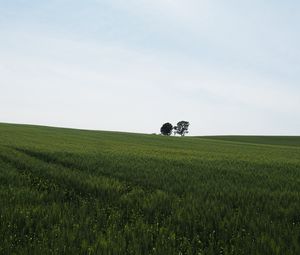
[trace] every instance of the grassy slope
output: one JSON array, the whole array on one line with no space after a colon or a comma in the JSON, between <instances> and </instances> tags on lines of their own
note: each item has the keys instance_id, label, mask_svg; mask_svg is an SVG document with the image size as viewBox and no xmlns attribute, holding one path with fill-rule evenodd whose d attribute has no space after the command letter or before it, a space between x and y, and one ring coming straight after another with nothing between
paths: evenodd
<instances>
[{"instance_id":1,"label":"grassy slope","mask_svg":"<svg viewBox=\"0 0 300 255\"><path fill-rule=\"evenodd\" d=\"M237 254L300 254L300 148L279 142L281 146L258 145L260 138L255 139L256 147L251 144L203 138L180 138L106 132L84 131L67 129L1 124L0 129L0 241L0 254L181 254Z\"/></svg>"},{"instance_id":2,"label":"grassy slope","mask_svg":"<svg viewBox=\"0 0 300 255\"><path fill-rule=\"evenodd\" d=\"M257 144L276 145L283 146L295 146L300 147L300 137L298 136L208 136L206 137L201 137L203 138L220 140L234 142L248 143Z\"/></svg>"}]
</instances>

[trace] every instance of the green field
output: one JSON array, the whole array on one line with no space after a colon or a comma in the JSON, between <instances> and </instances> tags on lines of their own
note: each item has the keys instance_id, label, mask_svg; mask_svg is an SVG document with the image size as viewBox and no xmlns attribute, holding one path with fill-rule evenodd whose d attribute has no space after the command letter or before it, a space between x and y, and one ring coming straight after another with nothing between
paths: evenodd
<instances>
[{"instance_id":1,"label":"green field","mask_svg":"<svg viewBox=\"0 0 300 255\"><path fill-rule=\"evenodd\" d=\"M164 255L197 254L274 254L295 255L300 254L300 137L166 137L151 135L90 131L19 125L0 124L0 254L160 254Z\"/></svg>"},{"instance_id":2,"label":"green field","mask_svg":"<svg viewBox=\"0 0 300 255\"><path fill-rule=\"evenodd\" d=\"M205 137L205 138L221 140L231 142L250 143L254 145L255 144L275 145L286 146L295 146L300 147L300 136L211 136L209 137Z\"/></svg>"}]
</instances>

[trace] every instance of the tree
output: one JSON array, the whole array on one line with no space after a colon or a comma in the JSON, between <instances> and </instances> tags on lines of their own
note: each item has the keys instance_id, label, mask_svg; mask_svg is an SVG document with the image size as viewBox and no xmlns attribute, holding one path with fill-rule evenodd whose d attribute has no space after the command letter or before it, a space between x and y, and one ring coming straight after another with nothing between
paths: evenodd
<instances>
[{"instance_id":1,"label":"tree","mask_svg":"<svg viewBox=\"0 0 300 255\"><path fill-rule=\"evenodd\" d=\"M174 133L174 134L178 134L182 136L183 136L189 132L188 130L190 123L186 121L181 121L176 124L178 125L174 127L175 132Z\"/></svg>"},{"instance_id":2,"label":"tree","mask_svg":"<svg viewBox=\"0 0 300 255\"><path fill-rule=\"evenodd\" d=\"M173 127L171 123L166 123L161 127L161 131L160 129L162 135L169 136L172 134Z\"/></svg>"}]
</instances>

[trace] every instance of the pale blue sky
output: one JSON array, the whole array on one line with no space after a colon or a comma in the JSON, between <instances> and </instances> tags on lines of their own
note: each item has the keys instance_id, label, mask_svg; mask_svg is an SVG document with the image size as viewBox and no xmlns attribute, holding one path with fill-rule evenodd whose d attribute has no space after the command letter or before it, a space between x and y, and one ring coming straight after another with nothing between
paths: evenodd
<instances>
[{"instance_id":1,"label":"pale blue sky","mask_svg":"<svg viewBox=\"0 0 300 255\"><path fill-rule=\"evenodd\" d=\"M254 0L237 1L205 0L70 0L30 0L0 0L0 122L27 123L93 129L151 133L158 132L161 124L167 121L174 123L180 120L191 121L191 135L220 134L300 134L300 1Z\"/></svg>"}]
</instances>

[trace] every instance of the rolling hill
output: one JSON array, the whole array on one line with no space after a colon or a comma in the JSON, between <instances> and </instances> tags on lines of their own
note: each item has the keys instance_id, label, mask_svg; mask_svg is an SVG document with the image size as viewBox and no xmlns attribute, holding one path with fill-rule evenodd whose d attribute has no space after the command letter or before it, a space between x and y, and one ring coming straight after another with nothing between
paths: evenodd
<instances>
[{"instance_id":1,"label":"rolling hill","mask_svg":"<svg viewBox=\"0 0 300 255\"><path fill-rule=\"evenodd\" d=\"M0 124L0 254L184 254L300 254L300 137L168 137L127 133L92 131L22 125Z\"/></svg>"}]
</instances>

